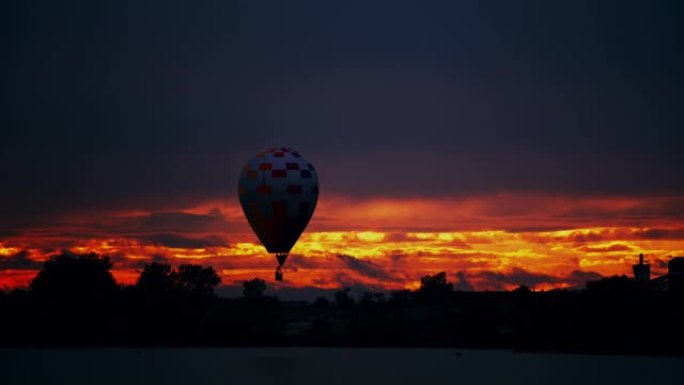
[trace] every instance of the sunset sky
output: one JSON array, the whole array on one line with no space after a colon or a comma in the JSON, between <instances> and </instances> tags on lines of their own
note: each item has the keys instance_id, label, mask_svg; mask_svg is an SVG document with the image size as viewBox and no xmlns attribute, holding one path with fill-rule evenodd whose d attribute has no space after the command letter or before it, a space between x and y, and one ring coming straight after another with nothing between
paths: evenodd
<instances>
[{"instance_id":1,"label":"sunset sky","mask_svg":"<svg viewBox=\"0 0 684 385\"><path fill-rule=\"evenodd\" d=\"M143 265L154 261L211 265L221 274L225 286L238 286L245 278L262 277L275 289L333 289L346 286L380 289L416 288L422 275L445 271L458 290L502 290L525 284L536 289L579 286L602 275L631 274L631 266L643 252L655 275L665 273L668 258L684 254L684 109L684 47L680 1L560 1L413 2L407 1L345 2L252 1L164 2L164 7L139 1L96 2L92 1L3 3L0 12L2 34L0 108L0 289L26 285L48 257L64 251L106 253L114 262L114 275L120 283L133 284ZM284 283L273 283L274 260L257 241L243 215L237 197L238 174L248 158L269 146L293 146L317 167L321 194L312 221L287 260Z\"/></svg>"}]
</instances>

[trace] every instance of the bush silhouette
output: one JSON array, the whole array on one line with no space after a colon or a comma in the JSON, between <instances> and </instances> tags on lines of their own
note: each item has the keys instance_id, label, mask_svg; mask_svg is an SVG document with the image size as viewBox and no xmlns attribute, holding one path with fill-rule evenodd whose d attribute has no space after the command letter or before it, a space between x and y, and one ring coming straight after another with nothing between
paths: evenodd
<instances>
[{"instance_id":1,"label":"bush silhouette","mask_svg":"<svg viewBox=\"0 0 684 385\"><path fill-rule=\"evenodd\" d=\"M514 289L512 291L519 294L526 294L531 292L532 290L527 286L523 284L521 285L520 285Z\"/></svg>"}]
</instances>

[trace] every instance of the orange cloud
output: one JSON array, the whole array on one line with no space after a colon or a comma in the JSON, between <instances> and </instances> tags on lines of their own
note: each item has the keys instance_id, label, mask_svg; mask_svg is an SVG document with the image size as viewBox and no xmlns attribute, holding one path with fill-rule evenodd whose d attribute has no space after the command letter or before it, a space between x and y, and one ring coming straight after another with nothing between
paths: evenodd
<instances>
[{"instance_id":1,"label":"orange cloud","mask_svg":"<svg viewBox=\"0 0 684 385\"><path fill-rule=\"evenodd\" d=\"M362 285L383 289L416 288L422 275L445 271L463 287L482 289L507 289L523 283L542 289L573 286L583 279L597 275L628 274L639 253L644 253L653 264L654 274L663 273L664 263L671 256L684 254L684 224L679 214L684 200L679 198L573 198L501 194L481 197L442 199L376 199L356 200L335 196L322 199L309 227L293 250L286 266L284 286L332 288L348 285ZM62 218L53 226L15 231L0 242L0 286L14 287L27 284L41 262L64 249L76 253L93 252L110 255L115 264L114 276L122 283L133 284L143 264L161 260L175 264L196 263L214 266L228 286L256 276L270 279L276 262L258 242L243 217L238 204L232 201L208 201L200 205L159 212L115 212Z\"/></svg>"}]
</instances>

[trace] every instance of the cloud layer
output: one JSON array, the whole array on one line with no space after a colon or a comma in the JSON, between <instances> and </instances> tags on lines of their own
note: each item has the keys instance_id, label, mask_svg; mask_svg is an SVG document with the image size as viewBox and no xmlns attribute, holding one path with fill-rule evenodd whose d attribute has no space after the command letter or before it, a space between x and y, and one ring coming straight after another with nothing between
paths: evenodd
<instances>
[{"instance_id":1,"label":"cloud layer","mask_svg":"<svg viewBox=\"0 0 684 385\"><path fill-rule=\"evenodd\" d=\"M382 289L416 288L421 276L445 270L458 290L505 290L523 284L536 289L578 286L601 275L628 274L639 253L646 253L656 275L664 273L669 257L684 254L683 224L678 218L679 198L576 198L552 196L524 197L509 195L427 200L403 199L356 199L341 197L323 198L310 225L293 250L285 266L286 282L281 285L289 289L312 287L327 290L348 286ZM24 285L45 259L64 250L76 253L95 252L109 255L115 263L115 276L123 283L133 283L144 263L163 261L174 264L196 263L214 266L227 286L239 285L242 280L258 277L270 279L275 267L275 259L266 253L247 224L236 201L212 200L196 206L145 212L129 211L61 216L46 226L28 226L19 231L4 234L0 244L0 286Z\"/></svg>"}]
</instances>

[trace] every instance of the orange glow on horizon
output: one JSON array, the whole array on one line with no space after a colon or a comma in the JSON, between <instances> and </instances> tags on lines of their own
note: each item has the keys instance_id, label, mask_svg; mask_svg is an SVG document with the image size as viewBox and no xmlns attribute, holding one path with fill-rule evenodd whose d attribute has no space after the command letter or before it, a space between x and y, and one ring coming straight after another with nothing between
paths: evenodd
<instances>
[{"instance_id":1,"label":"orange glow on horizon","mask_svg":"<svg viewBox=\"0 0 684 385\"><path fill-rule=\"evenodd\" d=\"M380 289L417 288L421 276L445 270L458 287L486 290L510 289L524 283L542 289L576 286L597 275L628 274L639 253L646 255L656 276L665 272L667 259L684 253L684 222L664 214L669 204L676 206L682 202L675 198L639 199L574 199L566 197L527 197L497 195L478 198L448 199L376 199L351 202L348 198L332 197L321 202L310 225L294 248L285 266L286 286L333 289L353 284ZM213 266L221 275L225 285L238 285L244 280L259 276L270 282L276 263L250 231L236 201L212 201L193 207L156 213L130 210L92 218L82 214L76 219L66 218L64 226L28 231L0 242L0 287L26 286L41 262L65 249L74 253L95 253L109 255L114 263L113 273L119 283L133 285L144 264L159 260L174 264L193 263ZM83 237L67 237L63 233L88 233Z\"/></svg>"}]
</instances>

